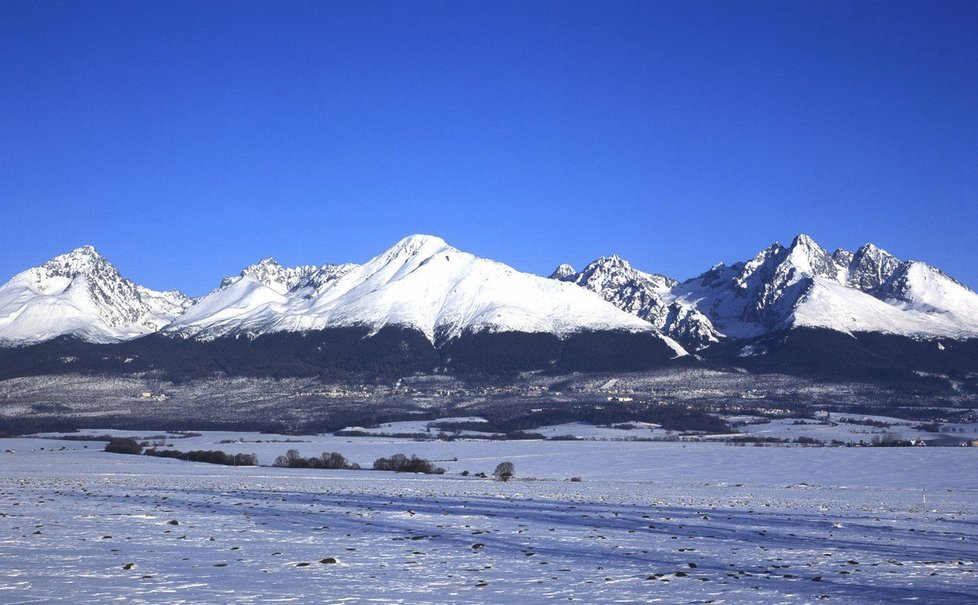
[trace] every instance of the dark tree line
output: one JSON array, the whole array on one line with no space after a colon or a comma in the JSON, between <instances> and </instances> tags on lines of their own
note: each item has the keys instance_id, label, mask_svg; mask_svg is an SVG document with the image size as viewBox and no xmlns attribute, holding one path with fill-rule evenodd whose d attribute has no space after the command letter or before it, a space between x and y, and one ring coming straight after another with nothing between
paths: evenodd
<instances>
[{"instance_id":1,"label":"dark tree line","mask_svg":"<svg viewBox=\"0 0 978 605\"><path fill-rule=\"evenodd\" d=\"M435 466L431 461L412 455L410 458L403 454L399 453L387 458L378 458L373 464L373 470L430 474L442 474L446 471L443 468Z\"/></svg>"},{"instance_id":2,"label":"dark tree line","mask_svg":"<svg viewBox=\"0 0 978 605\"><path fill-rule=\"evenodd\" d=\"M349 463L343 455L337 452L325 452L320 455L307 458L303 458L297 450L293 449L289 449L285 455L277 457L273 464L274 467L324 469L329 470L338 469L357 470L361 467L355 463Z\"/></svg>"},{"instance_id":3,"label":"dark tree line","mask_svg":"<svg viewBox=\"0 0 978 605\"><path fill-rule=\"evenodd\" d=\"M197 450L185 452L177 450L161 450L151 449L144 452L145 455L184 460L194 462L199 462L231 466L258 466L258 460L256 454L246 454L242 453L234 454L229 454L222 451L209 451Z\"/></svg>"},{"instance_id":4,"label":"dark tree line","mask_svg":"<svg viewBox=\"0 0 978 605\"><path fill-rule=\"evenodd\" d=\"M144 446L134 438L121 438L117 437L111 439L106 445L104 451L114 453L136 455L140 454L164 458L178 459L188 461L231 466L255 466L259 464L256 454L229 454L223 451L199 450L189 451L148 449L144 451Z\"/></svg>"}]
</instances>

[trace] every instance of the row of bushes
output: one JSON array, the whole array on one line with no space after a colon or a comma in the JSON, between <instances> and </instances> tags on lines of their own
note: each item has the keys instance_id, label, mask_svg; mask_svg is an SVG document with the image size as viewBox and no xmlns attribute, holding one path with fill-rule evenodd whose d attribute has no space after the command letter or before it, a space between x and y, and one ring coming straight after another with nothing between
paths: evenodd
<instances>
[{"instance_id":1,"label":"row of bushes","mask_svg":"<svg viewBox=\"0 0 978 605\"><path fill-rule=\"evenodd\" d=\"M166 450L148 449L143 451L144 446L134 438L113 438L106 444L104 452L137 455L141 454L165 458L179 459L189 461L232 466L257 466L258 462L257 456L253 454L229 454L223 451L197 450L186 452L175 450Z\"/></svg>"},{"instance_id":2,"label":"row of bushes","mask_svg":"<svg viewBox=\"0 0 978 605\"><path fill-rule=\"evenodd\" d=\"M373 470L420 473L429 474L443 474L446 470L436 466L431 462L425 459L412 455L410 458L403 454L398 453L388 458L378 458L372 465Z\"/></svg>"},{"instance_id":3,"label":"row of bushes","mask_svg":"<svg viewBox=\"0 0 978 605\"><path fill-rule=\"evenodd\" d=\"M200 450L185 452L174 450L164 450L150 449L143 451L143 446L133 438L113 438L105 447L106 452L138 455L142 454L159 457L233 466L255 466L259 463L255 454L229 454L222 451L204 451ZM360 465L351 463L339 452L325 452L320 455L307 458L302 457L297 449L289 449L284 456L278 456L273 463L273 467L360 470ZM445 474L445 469L437 466L430 461L413 455L409 457L399 453L387 458L378 458L372 465L373 470L430 474ZM513 476L514 468L511 462L499 463L494 473L495 478L505 481Z\"/></svg>"},{"instance_id":4,"label":"row of bushes","mask_svg":"<svg viewBox=\"0 0 978 605\"><path fill-rule=\"evenodd\" d=\"M357 463L349 463L343 455L337 452L323 453L317 457L302 458L297 449L289 449L284 456L278 456L272 465L275 467L298 468L333 469L340 469L357 470L361 468Z\"/></svg>"},{"instance_id":5,"label":"row of bushes","mask_svg":"<svg viewBox=\"0 0 978 605\"><path fill-rule=\"evenodd\" d=\"M221 451L209 451L198 450L186 452L175 450L163 450L149 449L144 452L144 455L184 460L188 461L233 466L258 466L258 460L256 454L247 454L241 453L235 454L231 454Z\"/></svg>"},{"instance_id":6,"label":"row of bushes","mask_svg":"<svg viewBox=\"0 0 978 605\"><path fill-rule=\"evenodd\" d=\"M109 442L106 445L104 451L112 453L127 454L131 454L138 455L142 453L143 447L138 441L132 438L111 438Z\"/></svg>"},{"instance_id":7,"label":"row of bushes","mask_svg":"<svg viewBox=\"0 0 978 605\"><path fill-rule=\"evenodd\" d=\"M149 449L144 452L142 444L132 438L112 438L105 448L106 452L137 455L142 454L159 457L233 466L253 466L258 464L257 457L253 454L228 454L222 451L196 451L184 452L176 450L165 450ZM293 468L336 469L357 470L361 467L355 463L351 463L339 452L325 452L320 455L307 458L302 457L297 449L289 449L285 455L278 456L272 465L276 467ZM445 470L422 458L412 455L410 458L403 454L396 454L388 458L380 458L375 461L372 468L378 470L432 474L443 474Z\"/></svg>"}]
</instances>

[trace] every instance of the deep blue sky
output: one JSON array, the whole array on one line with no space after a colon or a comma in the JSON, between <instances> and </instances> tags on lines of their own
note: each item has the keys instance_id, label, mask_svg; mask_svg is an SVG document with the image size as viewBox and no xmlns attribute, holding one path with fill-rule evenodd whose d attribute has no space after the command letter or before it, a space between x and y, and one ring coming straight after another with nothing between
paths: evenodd
<instances>
[{"instance_id":1,"label":"deep blue sky","mask_svg":"<svg viewBox=\"0 0 978 605\"><path fill-rule=\"evenodd\" d=\"M975 289L978 275L978 1L642 2L298 2L188 1L64 2L3 0L0 14L0 280L81 244L93 243L129 277L150 287L202 294L250 263L269 255L287 264L364 261L407 233L437 233L458 248L546 275L561 261L580 266L600 255L618 253L641 268L687 279L719 261L744 260L768 244L806 231L831 250L872 241L900 256L930 261Z\"/></svg>"}]
</instances>

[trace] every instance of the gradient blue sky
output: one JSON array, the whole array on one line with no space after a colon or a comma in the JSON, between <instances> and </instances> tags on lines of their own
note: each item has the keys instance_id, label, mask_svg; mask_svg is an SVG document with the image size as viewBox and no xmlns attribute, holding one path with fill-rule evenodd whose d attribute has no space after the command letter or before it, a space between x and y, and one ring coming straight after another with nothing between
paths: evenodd
<instances>
[{"instance_id":1,"label":"gradient blue sky","mask_svg":"<svg viewBox=\"0 0 978 605\"><path fill-rule=\"evenodd\" d=\"M745 260L770 243L805 231L830 250L873 242L902 257L930 261L975 289L978 279L978 2L900 1L391 2L3 1L0 8L0 280L81 244L92 243L129 277L156 289L176 287L197 296L266 255L288 264L364 261L408 233L435 233L459 248L544 275L562 261L580 266L598 256L618 253L643 269L686 279L721 261Z\"/></svg>"}]
</instances>

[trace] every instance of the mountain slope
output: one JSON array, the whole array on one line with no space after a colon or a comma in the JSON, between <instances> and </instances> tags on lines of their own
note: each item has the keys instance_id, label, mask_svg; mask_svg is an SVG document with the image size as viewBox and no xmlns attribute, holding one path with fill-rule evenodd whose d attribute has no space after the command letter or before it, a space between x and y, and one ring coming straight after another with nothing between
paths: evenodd
<instances>
[{"instance_id":1,"label":"mountain slope","mask_svg":"<svg viewBox=\"0 0 978 605\"><path fill-rule=\"evenodd\" d=\"M91 246L83 246L15 276L0 288L0 342L11 344L32 344L64 335L77 336L92 342L117 342L155 332L178 316L193 301L179 292L157 292L136 284L120 275L116 269Z\"/></svg>"},{"instance_id":2,"label":"mountain slope","mask_svg":"<svg viewBox=\"0 0 978 605\"><path fill-rule=\"evenodd\" d=\"M830 329L846 333L875 332L913 337L944 337L969 338L978 335L978 295L932 267L920 262L901 261L870 243L853 253L841 249L830 255L808 236L800 235L786 248L776 243L745 263L718 267L673 289L674 296L694 306L709 317L721 333L734 338L752 338L766 333L800 326Z\"/></svg>"},{"instance_id":3,"label":"mountain slope","mask_svg":"<svg viewBox=\"0 0 978 605\"><path fill-rule=\"evenodd\" d=\"M246 270L237 278L229 279L166 328L165 333L205 340L240 334L252 337L277 332L306 332L339 327L364 327L374 332L389 326L416 329L432 342L445 342L467 333L490 332L546 333L562 336L589 331L655 332L648 324L573 286L522 273L502 264L459 251L437 237L418 235L405 238L387 251L361 265L329 265L316 270L287 270L270 266L262 274L274 276L263 281L255 271ZM664 338L677 354L685 353L676 343Z\"/></svg>"},{"instance_id":4,"label":"mountain slope","mask_svg":"<svg viewBox=\"0 0 978 605\"><path fill-rule=\"evenodd\" d=\"M462 252L433 236L410 236L366 263L286 268L268 258L223 281L215 291L195 301L177 292L156 292L129 281L88 245L16 275L0 288L0 345L30 345L70 335L92 343L115 343L155 333L198 342L279 334L305 335L339 329L366 339L384 331L394 359L405 335L413 351L424 349L418 342L429 342L444 358L476 368L485 361L477 347L490 351L501 367L507 356L523 357L531 367L556 367L558 357L589 358L578 367L594 367L600 350L621 361L623 350L635 355L656 348L659 360L697 350L703 357L774 350L750 343L793 330L827 330L851 336L874 334L921 340L953 339L961 342L978 338L978 294L926 263L901 260L873 245L829 253L808 236L800 235L788 246L772 244L748 261L716 266L696 278L680 283L661 275L639 271L617 256L597 259L580 272L562 264L549 279L522 273L505 265ZM636 339L580 338L586 334L643 335ZM531 338L487 339L485 335L535 335Z\"/></svg>"},{"instance_id":5,"label":"mountain slope","mask_svg":"<svg viewBox=\"0 0 978 605\"><path fill-rule=\"evenodd\" d=\"M787 248L775 242L749 260L729 265L719 264L698 277L679 284L664 276L641 272L616 256L597 259L580 272L562 264L550 277L555 280L573 283L595 292L623 310L644 319L691 350L703 351L716 342L746 340L795 328L823 328L847 334L878 333L917 338L972 338L978 336L978 295L935 268L917 261L902 261L870 243L853 252L840 250L830 254L807 235L798 235Z\"/></svg>"},{"instance_id":6,"label":"mountain slope","mask_svg":"<svg viewBox=\"0 0 978 605\"><path fill-rule=\"evenodd\" d=\"M678 301L671 291L678 283L662 275L645 273L634 268L626 261L616 256L596 259L578 273L569 265L560 265L550 279L573 283L593 292L619 308L646 321L690 350L701 350L721 339L708 318L691 305Z\"/></svg>"}]
</instances>

